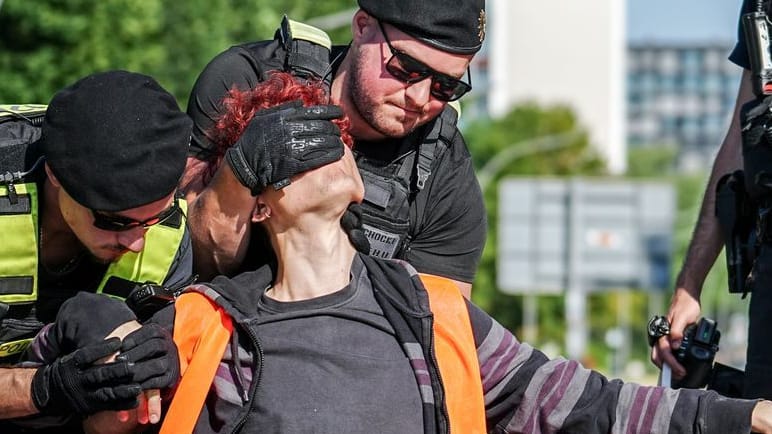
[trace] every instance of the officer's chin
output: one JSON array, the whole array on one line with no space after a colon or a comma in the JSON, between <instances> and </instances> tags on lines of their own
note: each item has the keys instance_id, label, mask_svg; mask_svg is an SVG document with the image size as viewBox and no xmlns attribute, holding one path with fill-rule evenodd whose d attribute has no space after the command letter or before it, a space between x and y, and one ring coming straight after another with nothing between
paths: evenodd
<instances>
[{"instance_id":1,"label":"officer's chin","mask_svg":"<svg viewBox=\"0 0 772 434\"><path fill-rule=\"evenodd\" d=\"M119 251L113 248L105 248L95 252L91 251L92 260L97 263L107 265L116 261L128 251L126 250L121 250Z\"/></svg>"}]
</instances>

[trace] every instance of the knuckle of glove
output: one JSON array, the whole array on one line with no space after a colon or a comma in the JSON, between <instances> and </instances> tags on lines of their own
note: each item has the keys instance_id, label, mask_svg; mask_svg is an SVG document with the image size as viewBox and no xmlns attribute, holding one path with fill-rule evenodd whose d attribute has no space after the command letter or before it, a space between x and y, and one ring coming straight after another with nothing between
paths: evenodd
<instances>
[{"instance_id":1,"label":"knuckle of glove","mask_svg":"<svg viewBox=\"0 0 772 434\"><path fill-rule=\"evenodd\" d=\"M81 372L81 376L82 380L85 385L96 386L107 384L112 384L132 381L133 375L129 362L123 361L119 361L101 365L97 365L86 369Z\"/></svg>"},{"instance_id":2,"label":"knuckle of glove","mask_svg":"<svg viewBox=\"0 0 772 434\"><path fill-rule=\"evenodd\" d=\"M302 110L300 116L305 119L321 119L328 120L340 118L344 115L343 110L339 106L330 104L326 105L318 105L306 107Z\"/></svg>"}]
</instances>

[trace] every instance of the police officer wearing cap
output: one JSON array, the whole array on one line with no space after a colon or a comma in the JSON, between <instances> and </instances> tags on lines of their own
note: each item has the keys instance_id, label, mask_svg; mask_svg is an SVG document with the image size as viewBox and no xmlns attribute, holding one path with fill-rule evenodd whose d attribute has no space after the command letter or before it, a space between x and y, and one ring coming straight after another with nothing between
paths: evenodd
<instances>
[{"instance_id":1,"label":"police officer wearing cap","mask_svg":"<svg viewBox=\"0 0 772 434\"><path fill-rule=\"evenodd\" d=\"M184 201L177 198L177 186L184 169L192 122L179 108L174 98L149 76L123 71L112 71L90 75L61 90L52 98L44 117L40 140L28 145L27 159L40 162L29 176L3 187L0 205L16 209L0 215L0 228L16 251L0 253L0 285L4 310L0 323L0 348L5 348L0 369L0 419L37 415L14 423L34 427L65 423L80 425L80 418L105 410L120 410L136 407L141 390L161 388L173 383L178 375L177 353L167 332L158 327L144 326L123 339L103 340L117 325L137 319L129 309L114 312L109 325L90 320L90 312L99 308L99 300L109 296L123 298L139 283L152 282L170 287L191 282L192 250L183 215ZM121 352L116 362L102 364L99 360ZM87 327L71 327L69 321L86 319ZM12 243L15 236L29 242Z\"/></svg>"},{"instance_id":2,"label":"police officer wearing cap","mask_svg":"<svg viewBox=\"0 0 772 434\"><path fill-rule=\"evenodd\" d=\"M329 83L330 102L341 107L351 123L356 160L366 186L361 218L372 256L405 259L423 273L452 278L468 297L486 237L486 216L481 192L473 171L471 156L457 126L457 111L450 104L472 89L469 64L485 38L485 16L484 0L462 0L450 6L441 0L361 0L352 21L352 40L349 46L331 47L329 37L318 29L285 18L274 39L234 46L214 58L200 75L190 95L188 113L194 121L194 131L183 185L189 198L196 198L190 213L197 273L207 276L219 273L230 274L260 265L248 262L259 256L254 242L250 244L252 214L255 204L248 170L223 157L225 151L214 146L210 136L214 122L223 111L222 99L231 87L247 89L277 70L292 72L296 76L323 79ZM321 107L316 118L305 112L288 133L298 132L298 123L315 132L329 121L330 111ZM267 131L285 126L258 115L252 122L263 122Z\"/></svg>"}]
</instances>

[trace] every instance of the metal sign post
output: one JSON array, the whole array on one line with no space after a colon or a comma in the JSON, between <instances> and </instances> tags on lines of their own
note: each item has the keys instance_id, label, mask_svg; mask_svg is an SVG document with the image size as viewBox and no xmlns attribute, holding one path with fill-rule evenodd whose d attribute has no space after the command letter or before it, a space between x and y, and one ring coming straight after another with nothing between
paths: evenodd
<instances>
[{"instance_id":1,"label":"metal sign post","mask_svg":"<svg viewBox=\"0 0 772 434\"><path fill-rule=\"evenodd\" d=\"M589 292L613 289L643 289L664 290L669 283L672 229L675 212L675 193L671 185L663 183L600 179L563 179L509 178L499 183L499 219L497 267L497 285L502 292L513 294L566 294L566 350L569 357L582 358L587 342L586 297Z\"/></svg>"}]
</instances>

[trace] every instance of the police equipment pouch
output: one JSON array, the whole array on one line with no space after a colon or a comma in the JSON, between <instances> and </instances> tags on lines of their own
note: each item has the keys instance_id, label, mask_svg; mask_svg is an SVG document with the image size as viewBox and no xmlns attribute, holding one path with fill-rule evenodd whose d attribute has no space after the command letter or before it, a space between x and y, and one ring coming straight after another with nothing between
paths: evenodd
<instances>
[{"instance_id":1,"label":"police equipment pouch","mask_svg":"<svg viewBox=\"0 0 772 434\"><path fill-rule=\"evenodd\" d=\"M189 279L170 288L150 282L142 284L137 284L133 290L128 295L124 301L135 314L140 322L143 322L150 318L153 314L169 304L173 303L177 296L179 296L183 290L197 279L197 274Z\"/></svg>"},{"instance_id":2,"label":"police equipment pouch","mask_svg":"<svg viewBox=\"0 0 772 434\"><path fill-rule=\"evenodd\" d=\"M757 5L756 10L742 15L742 24L749 58L751 65L751 70L754 93L760 97L764 95L772 94L772 47L770 43L769 21L765 6L766 1L756 0Z\"/></svg>"},{"instance_id":3,"label":"police equipment pouch","mask_svg":"<svg viewBox=\"0 0 772 434\"><path fill-rule=\"evenodd\" d=\"M755 241L755 208L746 191L743 171L737 171L725 175L717 182L716 193L716 205L715 214L721 227L725 242L725 253L728 272L728 284L729 292L747 294L751 289L747 282L755 255L754 249Z\"/></svg>"},{"instance_id":4,"label":"police equipment pouch","mask_svg":"<svg viewBox=\"0 0 772 434\"><path fill-rule=\"evenodd\" d=\"M710 375L707 386L707 390L713 390L724 396L732 398L742 398L743 385L744 381L744 371L739 369L716 362Z\"/></svg>"},{"instance_id":5,"label":"police equipment pouch","mask_svg":"<svg viewBox=\"0 0 772 434\"><path fill-rule=\"evenodd\" d=\"M684 331L684 335L678 350L674 354L679 363L683 365L686 370L686 374L682 379L673 381L673 388L700 388L706 386L712 372L715 355L719 348L720 332L715 321L707 318L701 318L698 323L689 325Z\"/></svg>"}]
</instances>

